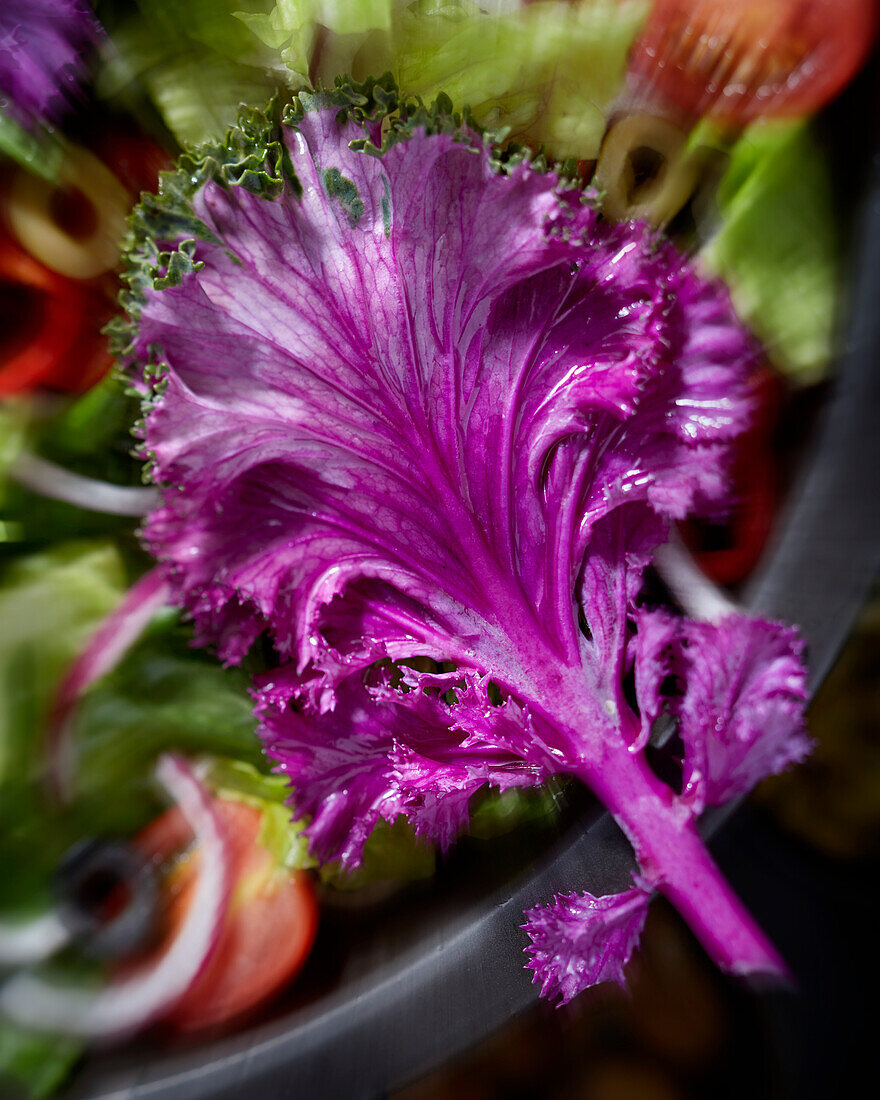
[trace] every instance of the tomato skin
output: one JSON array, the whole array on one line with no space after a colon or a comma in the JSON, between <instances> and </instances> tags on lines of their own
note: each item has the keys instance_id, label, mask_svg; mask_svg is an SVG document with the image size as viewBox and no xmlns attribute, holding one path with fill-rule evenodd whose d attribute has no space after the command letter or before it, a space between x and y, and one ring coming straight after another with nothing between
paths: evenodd
<instances>
[{"instance_id":1,"label":"tomato skin","mask_svg":"<svg viewBox=\"0 0 880 1100\"><path fill-rule=\"evenodd\" d=\"M85 392L107 372L112 360L100 328L112 315L112 301L103 285L69 279L49 269L29 254L11 237L0 231L0 282L11 289L3 291L15 305L14 315L4 320L3 332L0 336L0 397L23 392L39 387L73 393ZM12 290L18 290L24 302L13 297Z\"/></svg>"},{"instance_id":2,"label":"tomato skin","mask_svg":"<svg viewBox=\"0 0 880 1100\"><path fill-rule=\"evenodd\" d=\"M26 303L4 326L4 342L0 349L0 395L12 394L47 382L55 376L59 363L70 353L81 335L86 308L86 295L83 288L72 284L34 259L9 237L0 234L0 281L21 291Z\"/></svg>"},{"instance_id":3,"label":"tomato skin","mask_svg":"<svg viewBox=\"0 0 880 1100\"><path fill-rule=\"evenodd\" d=\"M650 16L632 54L631 70L643 79L647 87L693 118L706 115L740 127L758 118L799 116L813 112L832 99L846 85L866 59L878 28L878 5L876 0L654 0Z\"/></svg>"},{"instance_id":4,"label":"tomato skin","mask_svg":"<svg viewBox=\"0 0 880 1100\"><path fill-rule=\"evenodd\" d=\"M76 278L51 269L20 244L13 235L0 231L0 281L10 287L0 352L0 397L40 387L70 393L84 393L106 373L113 361L101 329L114 314L117 282L112 273L92 278ZM109 130L95 136L96 153L134 200L142 190L156 190L159 171L169 166L169 159L159 146L139 133Z\"/></svg>"},{"instance_id":5,"label":"tomato skin","mask_svg":"<svg viewBox=\"0 0 880 1100\"><path fill-rule=\"evenodd\" d=\"M178 1032L189 1032L221 1028L267 1000L292 978L306 959L317 931L318 909L311 881L306 872L279 869L270 853L257 842L262 815L254 806L233 800L217 798L214 803L229 838L232 862L233 893L219 940L200 977L163 1020ZM161 954L167 941L173 938L192 900L198 872L198 851L186 851L192 837L182 813L174 807L154 821L135 838L135 846L156 865L165 865L178 853L180 857L167 874L162 939L155 951Z\"/></svg>"}]
</instances>

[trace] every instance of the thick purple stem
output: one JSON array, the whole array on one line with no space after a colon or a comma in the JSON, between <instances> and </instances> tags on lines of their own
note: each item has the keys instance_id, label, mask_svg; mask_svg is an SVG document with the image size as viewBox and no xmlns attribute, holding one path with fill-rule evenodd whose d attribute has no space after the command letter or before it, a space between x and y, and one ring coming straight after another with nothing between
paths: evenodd
<instances>
[{"instance_id":1,"label":"thick purple stem","mask_svg":"<svg viewBox=\"0 0 880 1100\"><path fill-rule=\"evenodd\" d=\"M530 705L541 723L548 748L560 770L569 771L589 787L612 814L634 848L644 880L671 900L717 965L726 972L739 975L760 974L784 978L789 975L785 963L728 884L700 838L691 808L652 772L643 753L629 747L635 740L635 730L625 731L622 702L610 697L601 703L602 690L586 689L583 670L561 672L545 661L541 684L532 681ZM566 748L579 745L578 759L566 758ZM538 701L555 700L553 711Z\"/></svg>"},{"instance_id":2,"label":"thick purple stem","mask_svg":"<svg viewBox=\"0 0 880 1100\"><path fill-rule=\"evenodd\" d=\"M785 979L789 973L783 960L730 887L699 836L692 808L652 772L642 751L630 749L638 735L634 719L619 690L617 675L596 682L585 667L562 666L542 635L516 611L517 592L510 593L507 636L496 651L483 654L480 665L502 671L505 653L517 652L526 659L497 678L500 684L526 703L537 722L554 769L571 773L587 785L609 810L633 846L644 879L673 903L714 961L725 972L738 975L766 975ZM507 581L499 576L493 592L496 603L500 605ZM519 628L511 642L511 622Z\"/></svg>"},{"instance_id":3,"label":"thick purple stem","mask_svg":"<svg viewBox=\"0 0 880 1100\"><path fill-rule=\"evenodd\" d=\"M604 803L632 843L645 878L673 903L714 961L724 971L738 975L761 974L783 978L789 973L783 960L730 887L699 836L692 815L671 790L653 774L641 753L632 753L622 745L606 751L597 766L585 765L578 775Z\"/></svg>"}]
</instances>

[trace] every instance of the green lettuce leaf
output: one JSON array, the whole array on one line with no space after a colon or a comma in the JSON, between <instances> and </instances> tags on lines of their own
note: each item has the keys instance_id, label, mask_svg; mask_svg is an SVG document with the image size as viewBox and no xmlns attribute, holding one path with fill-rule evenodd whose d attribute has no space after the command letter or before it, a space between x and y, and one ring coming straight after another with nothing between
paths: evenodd
<instances>
[{"instance_id":1,"label":"green lettuce leaf","mask_svg":"<svg viewBox=\"0 0 880 1100\"><path fill-rule=\"evenodd\" d=\"M606 124L606 109L620 89L627 52L647 9L639 3L610 3L600 0L573 5L563 0L545 0L494 16L479 12L473 4L453 4L425 16L405 8L396 25L393 46L395 69L401 88L430 102L442 90L456 103L470 106L478 123L493 130L508 128L516 139L543 149L549 157L560 160L568 156L591 159L597 155Z\"/></svg>"},{"instance_id":2,"label":"green lettuce leaf","mask_svg":"<svg viewBox=\"0 0 880 1100\"><path fill-rule=\"evenodd\" d=\"M291 812L285 804L287 786L283 776L263 773L246 761L220 758L211 761L205 775L206 781L220 796L245 802L259 809L263 816L258 840L274 857L279 866L289 870L317 867L317 861L308 853L308 840L303 831L308 823L304 820L291 820Z\"/></svg>"},{"instance_id":3,"label":"green lettuce leaf","mask_svg":"<svg viewBox=\"0 0 880 1100\"><path fill-rule=\"evenodd\" d=\"M127 582L119 552L107 542L76 542L20 558L7 565L0 577L0 683L0 867L0 909L15 911L38 909L47 902L48 883L57 858L78 834L78 826L59 819L42 786L43 758L43 733L55 693L66 668L121 597Z\"/></svg>"},{"instance_id":4,"label":"green lettuce leaf","mask_svg":"<svg viewBox=\"0 0 880 1100\"><path fill-rule=\"evenodd\" d=\"M40 732L44 727L55 691L66 667L122 596L126 581L118 550L108 543L73 543L25 557L10 564L0 577L0 690L0 785L30 772L41 752Z\"/></svg>"},{"instance_id":5,"label":"green lettuce leaf","mask_svg":"<svg viewBox=\"0 0 880 1100\"><path fill-rule=\"evenodd\" d=\"M144 87L169 130L181 144L200 143L224 132L234 121L241 103L264 102L287 80L287 73L276 51L269 49L245 26L244 20L269 15L272 0L173 0L138 0L135 10L108 22L114 48L98 78L98 93L107 100L133 99L132 88ZM235 18L232 12L243 8L243 20Z\"/></svg>"},{"instance_id":6,"label":"green lettuce leaf","mask_svg":"<svg viewBox=\"0 0 880 1100\"><path fill-rule=\"evenodd\" d=\"M0 1020L0 1095L11 1099L18 1096L26 1100L40 1100L51 1095L64 1081L80 1056L83 1046L76 1040L30 1032L4 1020Z\"/></svg>"},{"instance_id":7,"label":"green lettuce leaf","mask_svg":"<svg viewBox=\"0 0 880 1100\"><path fill-rule=\"evenodd\" d=\"M109 374L85 393L68 404L56 415L33 424L31 446L42 454L84 475L121 484L138 484L142 479L142 464L132 456L132 428L140 413L140 401L117 375Z\"/></svg>"},{"instance_id":8,"label":"green lettuce leaf","mask_svg":"<svg viewBox=\"0 0 880 1100\"><path fill-rule=\"evenodd\" d=\"M766 345L774 363L799 385L818 381L826 374L831 360L840 282L839 237L827 157L806 123L753 125L734 147L716 198L722 224L700 253L705 264L728 283L738 312Z\"/></svg>"},{"instance_id":9,"label":"green lettuce leaf","mask_svg":"<svg viewBox=\"0 0 880 1100\"><path fill-rule=\"evenodd\" d=\"M354 56L373 32L391 32L394 0L279 0L266 12L234 12L235 16L272 50L276 50L293 77L293 87L298 88L308 85L313 61L319 52L325 63L324 69L331 68L330 83L336 74L349 70ZM388 66L384 64L375 75ZM339 68L332 62L337 59Z\"/></svg>"},{"instance_id":10,"label":"green lettuce leaf","mask_svg":"<svg viewBox=\"0 0 880 1100\"><path fill-rule=\"evenodd\" d=\"M0 405L0 501L5 485L5 478L9 467L17 458L25 444L31 412L29 402L23 398L7 398Z\"/></svg>"},{"instance_id":11,"label":"green lettuce leaf","mask_svg":"<svg viewBox=\"0 0 880 1100\"><path fill-rule=\"evenodd\" d=\"M362 865L352 871L343 870L335 861L320 866L319 875L324 884L341 891L354 891L376 883L413 881L429 877L434 873L436 862L434 848L415 835L409 822L401 817L392 823L381 821L374 827L365 845Z\"/></svg>"},{"instance_id":12,"label":"green lettuce leaf","mask_svg":"<svg viewBox=\"0 0 880 1100\"><path fill-rule=\"evenodd\" d=\"M226 756L258 766L264 760L256 738L247 675L241 668L225 669L211 656L191 649L191 631L182 625L176 612L169 611L157 616L149 630L122 662L82 697L74 719L73 738L76 762L76 797L80 814L93 832L131 832L159 808L151 779L153 761L162 750Z\"/></svg>"},{"instance_id":13,"label":"green lettuce leaf","mask_svg":"<svg viewBox=\"0 0 880 1100\"><path fill-rule=\"evenodd\" d=\"M556 779L535 788L510 788L502 792L488 791L477 803L472 811L467 831L468 835L481 839L491 839L505 834L523 825L547 825L558 820L562 804L561 797L562 787Z\"/></svg>"},{"instance_id":14,"label":"green lettuce leaf","mask_svg":"<svg viewBox=\"0 0 880 1100\"><path fill-rule=\"evenodd\" d=\"M45 715L66 662L81 648L91 630L85 631L74 612L83 601L89 608L108 584L96 568L90 575L81 561L80 585L56 583L54 593L44 577L42 586L18 584L0 604L0 614L16 599L15 609L29 615L45 630L36 631L29 646L10 638L0 691L5 756L0 780L0 911L34 911L47 904L54 866L67 847L82 836L131 834L164 809L152 779L155 757L166 748L194 754L217 753L266 767L255 736L245 671L224 669L210 656L191 650L191 632L181 625L176 612L161 612L119 666L84 694L73 717L72 741L76 769L72 800L62 808L50 801L40 780L43 760L40 732L45 727ZM36 571L48 554L28 558L26 564ZM110 561L120 570L117 552L109 550ZM64 657L53 649L53 633ZM105 613L112 605L108 597L102 605ZM117 599L123 586L113 589Z\"/></svg>"},{"instance_id":15,"label":"green lettuce leaf","mask_svg":"<svg viewBox=\"0 0 880 1100\"><path fill-rule=\"evenodd\" d=\"M648 5L634 0L587 0L575 6L563 0L546 0L509 10L488 12L467 0L406 4L380 0L363 0L350 4L302 0L280 0L268 15L238 16L271 48L277 50L292 74L295 88L307 83L310 76L331 85L338 74L349 71L358 79L391 70L403 94L420 96L428 103L443 91L459 106L469 106L480 125L494 130L507 129L517 139L540 147L554 160L570 156L591 160L597 153L605 126L606 109L620 89L628 50L646 15Z\"/></svg>"},{"instance_id":16,"label":"green lettuce leaf","mask_svg":"<svg viewBox=\"0 0 880 1100\"><path fill-rule=\"evenodd\" d=\"M60 142L42 134L40 139L29 132L7 112L0 110L0 157L4 156L49 182L55 182L63 157L62 146Z\"/></svg>"},{"instance_id":17,"label":"green lettuce leaf","mask_svg":"<svg viewBox=\"0 0 880 1100\"><path fill-rule=\"evenodd\" d=\"M90 511L34 493L6 476L7 469L23 449L40 455L77 474L124 487L142 485L143 464L133 456L132 429L140 413L139 400L133 397L119 378L109 375L79 398L45 407L25 399L6 400L0 406L0 555L20 554L67 541L118 536L126 556L132 557L136 573L144 567L143 557L138 554L132 518Z\"/></svg>"}]
</instances>

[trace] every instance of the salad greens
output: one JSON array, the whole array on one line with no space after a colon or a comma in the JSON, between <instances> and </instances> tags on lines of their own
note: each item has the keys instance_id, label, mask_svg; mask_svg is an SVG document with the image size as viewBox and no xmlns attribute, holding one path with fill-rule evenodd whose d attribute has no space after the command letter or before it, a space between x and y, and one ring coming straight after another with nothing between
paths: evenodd
<instances>
[{"instance_id":1,"label":"salad greens","mask_svg":"<svg viewBox=\"0 0 880 1100\"><path fill-rule=\"evenodd\" d=\"M73 473L115 486L142 486L142 467L132 456L131 430L140 403L127 392L119 379L107 377L76 401L59 403L57 398L43 402L26 397L8 399L0 409L0 558L16 556L67 541L115 538L118 549L133 574L143 569L145 562L133 533L130 518L96 510L86 509L63 499L54 499L26 487L18 479L15 466L19 459L31 454L44 458Z\"/></svg>"},{"instance_id":2,"label":"salad greens","mask_svg":"<svg viewBox=\"0 0 880 1100\"><path fill-rule=\"evenodd\" d=\"M265 47L241 20L269 11L272 0L190 0L184 5L175 0L141 0L118 11L99 9L112 36L113 50L108 53L97 81L97 92L108 101L128 100L138 109L138 90L142 85L170 130L181 144L202 141L224 131L234 119L241 103L262 102L286 83L286 70L277 55Z\"/></svg>"},{"instance_id":3,"label":"salad greens","mask_svg":"<svg viewBox=\"0 0 880 1100\"><path fill-rule=\"evenodd\" d=\"M806 693L800 641L788 627L733 614L719 623L693 623L641 603L644 572L675 519L726 504L725 466L730 445L750 422L748 377L756 354L720 284L703 280L673 248L640 225L608 226L581 192L520 156L502 153L441 96L428 111L385 79L301 96L284 117L250 111L223 143L196 151L136 213L129 242L129 322L115 333L123 360L148 372L143 447L163 499L144 527L144 538L196 625L198 639L235 665L266 631L281 662L256 679L260 736L286 778L316 857L357 868L376 823L406 817L417 834L446 847L467 822L470 796L487 785L501 790L536 784L557 773L576 776L601 798L632 841L641 869L632 889L617 899L561 898L528 914L533 970L543 992L565 1000L599 979L620 978L653 891L668 895L722 968L738 973L779 972L782 963L721 878L696 831L697 812L742 792L809 751L801 720ZM655 720L665 710L678 716L684 749L681 793L656 777L644 753Z\"/></svg>"},{"instance_id":4,"label":"salad greens","mask_svg":"<svg viewBox=\"0 0 880 1100\"><path fill-rule=\"evenodd\" d=\"M0 111L0 155L6 157L49 182L56 180L61 161L61 151L56 145L40 140L21 124L9 115Z\"/></svg>"},{"instance_id":5,"label":"salad greens","mask_svg":"<svg viewBox=\"0 0 880 1100\"><path fill-rule=\"evenodd\" d=\"M576 5L563 0L544 0L528 5L482 5L466 0L354 0L344 3L322 0L196 0L183 7L174 0L139 0L137 13L111 26L115 50L98 83L103 95L114 98L135 80L141 80L170 130L184 145L219 137L235 120L239 104L264 102L273 89L301 90L349 71L359 79L389 71L403 90L430 102L442 91L459 104L468 104L481 125L499 129L506 126L517 139L542 148L553 158L596 156L604 129L607 109L621 88L628 50L648 11L644 0L584 0Z\"/></svg>"},{"instance_id":6,"label":"salad greens","mask_svg":"<svg viewBox=\"0 0 880 1100\"><path fill-rule=\"evenodd\" d=\"M40 553L21 558L9 564L0 576L0 621L4 622L0 642L0 687L3 704L0 708L0 786L33 774L42 755L36 732L45 727L53 690L69 662L82 649L93 631L119 600L127 583L118 551L111 543L79 543L57 546Z\"/></svg>"},{"instance_id":7,"label":"salad greens","mask_svg":"<svg viewBox=\"0 0 880 1100\"><path fill-rule=\"evenodd\" d=\"M141 825L156 808L150 765L166 749L230 756L253 765L260 762L245 674L239 669L224 669L208 656L192 651L189 631L180 624L175 613L158 616L148 632L119 665L83 697L74 718L73 737L77 763L75 779L77 799L92 805L93 828L99 831L126 832Z\"/></svg>"},{"instance_id":8,"label":"salad greens","mask_svg":"<svg viewBox=\"0 0 880 1100\"><path fill-rule=\"evenodd\" d=\"M375 883L409 881L432 876L435 866L434 851L415 837L405 820L399 819L390 826L386 821L379 824L367 841L361 866L352 871L327 863L322 866L309 854L306 819L292 821L286 802L289 793L286 781L281 775L265 773L239 759L212 758L205 775L208 785L220 796L247 802L261 810L263 817L258 841L275 857L278 865L289 869L318 867L321 881L337 890L350 891ZM496 806L496 798L484 807L484 817L488 822L506 816L521 821L525 815L515 807Z\"/></svg>"},{"instance_id":9,"label":"salad greens","mask_svg":"<svg viewBox=\"0 0 880 1100\"><path fill-rule=\"evenodd\" d=\"M823 377L831 360L838 291L841 280L839 245L830 175L825 155L806 122L766 123L750 127L731 150L729 165L715 196L721 218L720 227L700 253L708 268L726 280L738 312L767 346L774 362L799 384L807 384Z\"/></svg>"},{"instance_id":10,"label":"salad greens","mask_svg":"<svg viewBox=\"0 0 880 1100\"><path fill-rule=\"evenodd\" d=\"M11 1094L39 1100L52 1095L63 1083L81 1055L82 1045L80 1041L60 1036L48 1036L25 1029L4 1020L0 1020L0 1088L4 1096L8 1096L7 1087L11 1085L17 1091Z\"/></svg>"},{"instance_id":11,"label":"salad greens","mask_svg":"<svg viewBox=\"0 0 880 1100\"><path fill-rule=\"evenodd\" d=\"M515 137L559 160L571 155L589 159L597 154L605 127L607 108L621 88L628 50L647 14L648 5L634 0L588 0L574 5L562 0L543 0L529 5L483 5L466 0L406 3L399 0L370 0L353 4L320 3L313 0L280 0L269 15L241 16L251 29L277 50L293 73L295 89L317 80L332 82L337 73L350 71L357 79L390 71L402 91L430 102L442 91L458 104L467 104L482 127L507 128Z\"/></svg>"},{"instance_id":12,"label":"salad greens","mask_svg":"<svg viewBox=\"0 0 880 1100\"><path fill-rule=\"evenodd\" d=\"M547 171L547 160L594 159L623 89L628 53L649 8L642 0L474 4L467 0L142 0L135 7L106 0L98 7L113 29L97 92L119 104L147 92L179 142L198 142L135 211L125 245L128 287L113 342L132 392L115 376L70 405L22 401L0 407L0 856L22 872L0 880L0 908L15 915L46 908L52 872L67 845L85 834L134 833L160 809L149 778L155 756L172 747L199 758L187 782L260 809L259 839L282 869L312 868L335 890L431 875L436 855L466 830L483 837L555 811L556 776L581 780L606 804L632 844L639 870L617 896L560 895L526 912L528 966L543 995L565 1002L600 980L621 982L655 892L669 897L722 968L740 974L783 972L783 963L723 880L698 836L697 817L805 756L803 645L793 628L736 614L698 622L653 605L648 571L674 523L693 513L715 519L730 506L729 455L753 418L751 376L760 352L733 307L790 373L809 383L829 359L838 268L827 173L806 124L752 127L734 144L716 199L721 224L694 265L645 225L602 219L599 194L579 186L573 160ZM163 600L169 586L198 646L215 648L226 667L194 648L180 611L161 611L126 656L97 682L83 673L69 732L78 767L64 806L46 797L43 737L68 683L64 673L146 564L128 519L98 515L24 489L23 465L101 480L125 493L143 474L129 435L141 397L140 454L155 485L141 539L160 566L146 578ZM65 146L45 134L77 93L85 56L102 37L85 3L14 2L0 13L0 151L51 178ZM0 1071L43 1095L77 1056L79 1047L0 1025ZM678 733L655 768L653 734L669 718Z\"/></svg>"},{"instance_id":13,"label":"salad greens","mask_svg":"<svg viewBox=\"0 0 880 1100\"><path fill-rule=\"evenodd\" d=\"M6 400L0 407L0 502L5 488L5 475L23 447L26 436L29 415L26 402L13 400Z\"/></svg>"},{"instance_id":14,"label":"salad greens","mask_svg":"<svg viewBox=\"0 0 880 1100\"><path fill-rule=\"evenodd\" d=\"M0 575L0 702L0 860L5 872L0 878L0 911L5 916L22 916L41 911L50 902L50 883L56 864L66 847L82 835L82 822L58 818L43 788L45 730L55 691L66 667L86 643L93 631L121 597L127 580L118 551L109 542L82 542L61 544L40 553L23 556L5 566Z\"/></svg>"}]
</instances>

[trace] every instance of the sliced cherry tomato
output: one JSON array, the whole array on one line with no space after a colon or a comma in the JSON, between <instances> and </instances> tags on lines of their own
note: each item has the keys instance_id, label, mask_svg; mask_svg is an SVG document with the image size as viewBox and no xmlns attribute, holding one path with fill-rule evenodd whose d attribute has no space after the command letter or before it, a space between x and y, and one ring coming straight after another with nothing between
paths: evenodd
<instances>
[{"instance_id":1,"label":"sliced cherry tomato","mask_svg":"<svg viewBox=\"0 0 880 1100\"><path fill-rule=\"evenodd\" d=\"M85 392L105 374L113 361L101 329L113 315L118 284L113 273L115 242L105 258L96 262L91 255L91 239L100 237L111 208L118 220L141 190L156 190L159 171L170 163L166 155L153 141L140 134L113 130L95 136L97 157L84 149L69 154L71 186L52 189L21 171L8 180L4 195L4 214L13 234L0 234L0 307L4 329L0 338L0 396L39 387L75 393ZM63 246L69 269L53 263L56 247ZM106 273L91 277L90 273L110 264ZM14 239L22 229L22 241Z\"/></svg>"},{"instance_id":2,"label":"sliced cherry tomato","mask_svg":"<svg viewBox=\"0 0 880 1100\"><path fill-rule=\"evenodd\" d=\"M878 6L875 0L655 0L647 24L634 49L631 68L666 99L691 117L706 115L740 126L760 117L793 116L813 112L835 96L853 76L867 56L877 28Z\"/></svg>"},{"instance_id":3,"label":"sliced cherry tomato","mask_svg":"<svg viewBox=\"0 0 880 1100\"><path fill-rule=\"evenodd\" d=\"M0 235L0 308L2 312L2 332L0 336L0 394L10 394L53 381L60 363L65 360L81 337L87 319L87 294L85 288L53 272L32 257L10 238Z\"/></svg>"},{"instance_id":4,"label":"sliced cherry tomato","mask_svg":"<svg viewBox=\"0 0 880 1100\"><path fill-rule=\"evenodd\" d=\"M757 412L755 425L738 441L732 476L732 487L736 504L725 523L690 520L680 525L683 539L708 577L719 584L735 584L744 580L757 564L770 533L778 499L777 464L773 451L772 438L778 415L780 396L778 380L768 369L760 369L752 380Z\"/></svg>"},{"instance_id":5,"label":"sliced cherry tomato","mask_svg":"<svg viewBox=\"0 0 880 1100\"><path fill-rule=\"evenodd\" d=\"M312 945L317 927L318 912L313 888L307 873L279 868L271 854L257 842L262 815L255 807L238 801L218 798L215 803L229 837L233 864L233 892L220 939L201 976L165 1019L179 1032L221 1027L259 1005L281 989L302 966ZM139 834L134 845L151 861L166 868L163 928L156 954L161 954L174 936L190 904L198 872L198 852L188 849L192 836L180 809L170 809Z\"/></svg>"}]
</instances>

